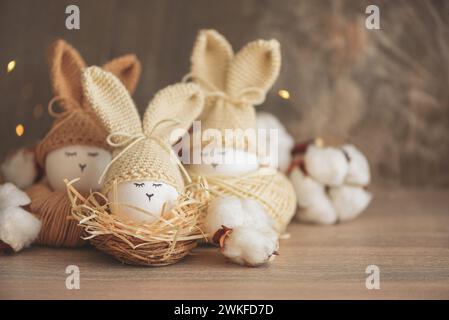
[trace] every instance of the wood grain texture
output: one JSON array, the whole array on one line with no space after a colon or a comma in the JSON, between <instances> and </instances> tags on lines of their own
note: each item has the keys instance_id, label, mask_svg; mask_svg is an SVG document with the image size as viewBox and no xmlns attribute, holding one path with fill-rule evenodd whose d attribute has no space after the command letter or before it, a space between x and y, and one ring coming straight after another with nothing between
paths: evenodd
<instances>
[{"instance_id":1,"label":"wood grain texture","mask_svg":"<svg viewBox=\"0 0 449 320\"><path fill-rule=\"evenodd\" d=\"M41 247L34 247L12 256L0 256L0 299L238 299L391 299L449 299L449 192L421 191L388 191L376 191L376 198L366 213L356 220L348 223L323 227L292 223L289 227L290 238L281 242L281 255L270 265L258 268L245 268L229 263L212 248L199 248L185 260L173 266L158 268L145 268L122 265L111 258L91 248L79 250L50 249ZM71 264L79 266L81 274L81 290L66 290L65 285L65 267ZM366 290L365 285L365 268L373 263L380 268L380 290Z\"/></svg>"}]
</instances>

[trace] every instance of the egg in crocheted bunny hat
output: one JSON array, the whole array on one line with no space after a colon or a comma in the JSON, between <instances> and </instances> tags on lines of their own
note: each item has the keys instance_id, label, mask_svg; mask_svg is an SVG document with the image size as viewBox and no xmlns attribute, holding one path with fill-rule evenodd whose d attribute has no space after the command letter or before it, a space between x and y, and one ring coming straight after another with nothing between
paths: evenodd
<instances>
[{"instance_id":1,"label":"egg in crocheted bunny hat","mask_svg":"<svg viewBox=\"0 0 449 320\"><path fill-rule=\"evenodd\" d=\"M182 166L170 146L190 127L193 120L201 113L203 106L203 96L199 87L194 84L176 84L168 87L158 92L149 104L142 121L133 102L125 88L115 76L96 67L91 67L84 70L82 78L84 91L87 98L101 121L109 132L108 141L110 145L114 147L113 159L105 171L105 180L102 192L107 195L111 205L111 210L115 214L136 222L152 222L159 218L162 212L168 209L183 191L184 183L181 170Z\"/></svg>"},{"instance_id":2,"label":"egg in crocheted bunny hat","mask_svg":"<svg viewBox=\"0 0 449 320\"><path fill-rule=\"evenodd\" d=\"M77 50L63 40L57 40L51 46L49 52L50 76L53 89L55 96L49 104L49 113L56 118L50 130L41 142L36 147L36 158L39 165L44 168L50 185L55 190L65 191L66 186L63 180L80 178L76 185L79 191L87 192L92 189L99 189L98 178L104 168L111 159L110 148L106 143L106 131L96 118L90 107L86 102L82 92L81 79L81 72L87 65ZM117 75L130 92L134 92L140 73L140 63L134 55L125 55L106 63L103 68ZM53 103L57 101L62 111L56 112Z\"/></svg>"},{"instance_id":3,"label":"egg in crocheted bunny hat","mask_svg":"<svg viewBox=\"0 0 449 320\"><path fill-rule=\"evenodd\" d=\"M256 115L254 106L260 104L265 100L265 96L279 75L281 62L280 45L276 40L257 40L249 43L238 52L234 54L231 46L223 36L214 30L201 30L198 35L192 53L190 78L201 86L207 98L203 112L200 117L202 134L201 146L202 150L202 163L193 167L198 171L205 173L231 175L238 175L257 170L258 166L256 145L257 141L248 137L256 137ZM235 134L232 138L225 135L231 128ZM194 144L194 148L201 147Z\"/></svg>"}]
</instances>

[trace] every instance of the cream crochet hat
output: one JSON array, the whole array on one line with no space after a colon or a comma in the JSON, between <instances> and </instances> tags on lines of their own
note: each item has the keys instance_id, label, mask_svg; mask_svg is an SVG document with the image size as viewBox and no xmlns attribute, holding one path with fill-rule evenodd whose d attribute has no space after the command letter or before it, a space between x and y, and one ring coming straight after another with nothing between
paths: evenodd
<instances>
[{"instance_id":1,"label":"cream crochet hat","mask_svg":"<svg viewBox=\"0 0 449 320\"><path fill-rule=\"evenodd\" d=\"M249 43L241 49L238 53L234 54L231 46L225 38L215 30L201 30L196 39L191 57L191 72L186 76L201 86L207 98L203 112L200 118L202 131L210 128L220 130L223 138L225 129L256 129L256 117L254 105L262 104L267 93L279 75L281 63L280 45L277 40L257 40ZM245 145L237 145L236 148L245 148Z\"/></svg>"},{"instance_id":2,"label":"cream crochet hat","mask_svg":"<svg viewBox=\"0 0 449 320\"><path fill-rule=\"evenodd\" d=\"M142 121L134 104L126 89L114 75L97 67L89 67L82 73L82 79L84 94L101 121L108 131L109 135L107 141L114 149L113 160L105 171L105 180L103 192L108 192L114 182L118 183L128 181L150 180L163 182L173 186L178 192L182 192L184 184L180 168L182 168L178 159L171 148L171 144L177 141L182 134L189 128L192 122L202 111L204 100L200 88L194 84L176 84L168 87L158 92L149 104ZM181 129L176 136L171 136L175 129Z\"/></svg>"}]
</instances>

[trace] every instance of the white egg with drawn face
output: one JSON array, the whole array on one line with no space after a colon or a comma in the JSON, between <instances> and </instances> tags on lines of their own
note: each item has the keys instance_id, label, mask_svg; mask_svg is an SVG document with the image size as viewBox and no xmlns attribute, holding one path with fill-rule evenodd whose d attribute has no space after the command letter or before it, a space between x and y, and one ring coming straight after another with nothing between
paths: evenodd
<instances>
[{"instance_id":1,"label":"white egg with drawn face","mask_svg":"<svg viewBox=\"0 0 449 320\"><path fill-rule=\"evenodd\" d=\"M88 192L91 190L99 190L101 187L98 182L100 176L112 157L110 152L104 149L93 146L79 145L71 145L51 151L47 156L45 162L45 169L49 184L54 190L63 191L67 190L63 179L71 180L81 178L73 185L81 192Z\"/></svg>"},{"instance_id":2,"label":"white egg with drawn face","mask_svg":"<svg viewBox=\"0 0 449 320\"><path fill-rule=\"evenodd\" d=\"M132 182L123 182L118 184L116 190L111 189L108 193L108 198L111 204L111 209L113 214L134 222L138 222L149 223L155 221L161 217L162 210L167 211L171 209L179 194L173 186L159 181L134 181ZM133 208L135 207L143 210L146 212Z\"/></svg>"},{"instance_id":3,"label":"white egg with drawn face","mask_svg":"<svg viewBox=\"0 0 449 320\"><path fill-rule=\"evenodd\" d=\"M229 176L237 176L259 170L259 163L257 155L242 150L229 148L213 148L209 149L205 148L201 153L201 163L192 165L195 170L201 173L208 174L213 174Z\"/></svg>"}]
</instances>

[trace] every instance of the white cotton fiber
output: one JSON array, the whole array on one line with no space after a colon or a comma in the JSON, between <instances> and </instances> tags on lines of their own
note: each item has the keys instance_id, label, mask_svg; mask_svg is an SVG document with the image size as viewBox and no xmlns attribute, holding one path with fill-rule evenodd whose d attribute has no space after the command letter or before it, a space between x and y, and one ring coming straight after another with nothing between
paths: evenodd
<instances>
[{"instance_id":1,"label":"white cotton fiber","mask_svg":"<svg viewBox=\"0 0 449 320\"><path fill-rule=\"evenodd\" d=\"M242 214L244 215L244 225L246 226L253 227L257 229L274 228L275 226L275 222L273 218L269 215L268 215L266 211L263 207L258 201L251 199L241 199Z\"/></svg>"},{"instance_id":2,"label":"white cotton fiber","mask_svg":"<svg viewBox=\"0 0 449 320\"><path fill-rule=\"evenodd\" d=\"M349 158L349 166L347 175L345 179L345 183L364 186L370 184L370 173L369 164L366 158L355 146L349 144L345 144L342 148Z\"/></svg>"},{"instance_id":3,"label":"white cotton fiber","mask_svg":"<svg viewBox=\"0 0 449 320\"><path fill-rule=\"evenodd\" d=\"M290 174L290 178L295 190L299 207L308 207L313 205L318 202L324 197L326 197L325 190L325 186L317 182L309 177L304 175L302 171L298 168L294 168Z\"/></svg>"},{"instance_id":4,"label":"white cotton fiber","mask_svg":"<svg viewBox=\"0 0 449 320\"><path fill-rule=\"evenodd\" d=\"M267 140L266 138L267 148L271 142L269 138L269 129L276 129L278 134L278 152L277 156L278 160L276 164L273 158L269 157L269 153L264 155L267 163L268 164L279 169L282 171L286 171L291 161L291 151L294 145L294 140L280 121L272 114L265 112L258 112L257 114L256 125L258 129L263 129L267 130L266 134Z\"/></svg>"},{"instance_id":5,"label":"white cotton fiber","mask_svg":"<svg viewBox=\"0 0 449 320\"><path fill-rule=\"evenodd\" d=\"M264 231L249 227L239 227L232 230L232 231L226 238L222 252L226 257L239 264L249 266L257 266L265 263L275 256L276 252L278 249L278 242L269 231L264 232Z\"/></svg>"},{"instance_id":6,"label":"white cotton fiber","mask_svg":"<svg viewBox=\"0 0 449 320\"><path fill-rule=\"evenodd\" d=\"M223 225L229 228L234 228L243 225L245 218L244 214L242 214L242 209L241 200L237 198L233 197L218 197L211 201L208 207L206 217L204 223L205 232L211 237L215 234L215 232L222 228Z\"/></svg>"},{"instance_id":7,"label":"white cotton fiber","mask_svg":"<svg viewBox=\"0 0 449 320\"><path fill-rule=\"evenodd\" d=\"M334 207L336 209L339 221L345 221L353 219L366 209L372 198L372 194L360 187L349 186L345 185L339 187L331 188L329 194Z\"/></svg>"},{"instance_id":8,"label":"white cotton fiber","mask_svg":"<svg viewBox=\"0 0 449 320\"><path fill-rule=\"evenodd\" d=\"M337 216L325 190L325 186L319 183L307 176L305 176L299 168L294 168L291 173L290 178L296 192L299 209L297 213L297 217L300 221L327 224L331 224L336 222Z\"/></svg>"},{"instance_id":9,"label":"white cotton fiber","mask_svg":"<svg viewBox=\"0 0 449 320\"><path fill-rule=\"evenodd\" d=\"M329 224L333 224L337 222L337 214L330 201L324 201L326 202L319 203L315 206L307 208L299 208L296 216L299 221L307 223Z\"/></svg>"},{"instance_id":10,"label":"white cotton fiber","mask_svg":"<svg viewBox=\"0 0 449 320\"><path fill-rule=\"evenodd\" d=\"M309 145L303 158L306 174L298 167L293 168L290 174L290 178L296 192L298 204L297 220L304 222L310 222L322 224L330 224L353 219L362 213L370 203L372 195L363 188L370 183L370 171L369 164L365 156L354 145L346 144L339 148L329 147L320 147L313 145Z\"/></svg>"},{"instance_id":11,"label":"white cotton fiber","mask_svg":"<svg viewBox=\"0 0 449 320\"><path fill-rule=\"evenodd\" d=\"M27 194L21 190L17 188L14 184L10 183L6 183L0 186L0 211L5 209L9 207L16 207L28 205L31 201Z\"/></svg>"},{"instance_id":12,"label":"white cotton fiber","mask_svg":"<svg viewBox=\"0 0 449 320\"><path fill-rule=\"evenodd\" d=\"M225 231L222 226L229 228L228 232L223 232L221 241L215 239L216 242L220 242L222 253L234 262L244 265L255 266L265 263L273 254L278 248L278 243L279 237L278 233L274 228L274 220L267 214L265 210L257 201L250 199L241 199L234 197L222 197L212 200L208 208L207 215L205 221L205 230L211 238L215 234L220 230Z\"/></svg>"},{"instance_id":13,"label":"white cotton fiber","mask_svg":"<svg viewBox=\"0 0 449 320\"><path fill-rule=\"evenodd\" d=\"M274 228L275 221L268 215L263 207L256 201L252 199L240 199L236 197L220 197L211 201L208 207L207 213L204 224L206 233L212 236L223 226L230 228L235 228L241 226L246 226L259 229Z\"/></svg>"},{"instance_id":14,"label":"white cotton fiber","mask_svg":"<svg viewBox=\"0 0 449 320\"><path fill-rule=\"evenodd\" d=\"M30 245L38 236L41 226L41 222L34 216L30 213L19 207L8 207L0 212L0 240L6 243L13 248L16 252Z\"/></svg>"},{"instance_id":15,"label":"white cotton fiber","mask_svg":"<svg viewBox=\"0 0 449 320\"><path fill-rule=\"evenodd\" d=\"M333 186L337 186L342 184L348 172L348 163L344 154L341 150L330 147L319 147L311 144L307 149L306 153L304 157L305 167L309 175L318 182L319 182L325 185Z\"/></svg>"},{"instance_id":16,"label":"white cotton fiber","mask_svg":"<svg viewBox=\"0 0 449 320\"><path fill-rule=\"evenodd\" d=\"M30 151L25 148L22 148L7 158L1 165L1 170L4 177L6 181L11 182L18 186L19 188L23 189L30 186L35 180L38 174L37 165L36 165L34 152Z\"/></svg>"}]
</instances>

